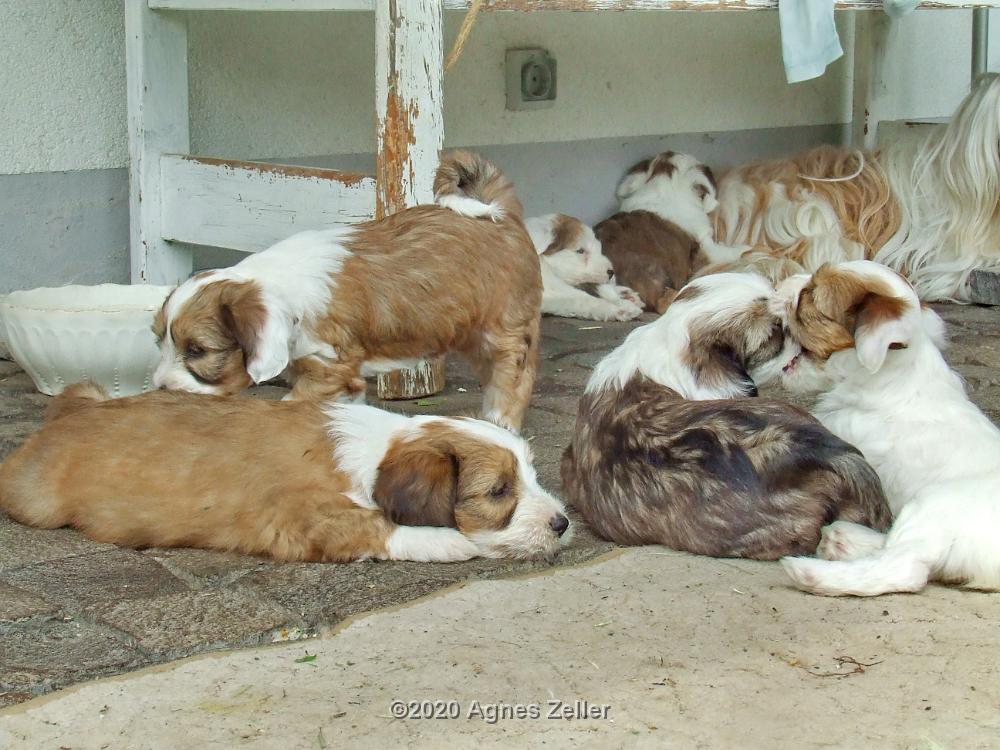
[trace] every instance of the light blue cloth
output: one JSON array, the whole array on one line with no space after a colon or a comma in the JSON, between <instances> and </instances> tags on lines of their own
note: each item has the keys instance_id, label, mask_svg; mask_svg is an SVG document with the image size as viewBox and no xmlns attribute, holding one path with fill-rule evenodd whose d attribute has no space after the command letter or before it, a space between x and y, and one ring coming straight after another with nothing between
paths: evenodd
<instances>
[{"instance_id":1,"label":"light blue cloth","mask_svg":"<svg viewBox=\"0 0 1000 750\"><path fill-rule=\"evenodd\" d=\"M842 56L843 52L834 20L834 0L779 0L778 6L783 60L788 83L794 83L815 78L822 75L829 64Z\"/></svg>"},{"instance_id":2,"label":"light blue cloth","mask_svg":"<svg viewBox=\"0 0 1000 750\"><path fill-rule=\"evenodd\" d=\"M883 0L883 8L886 14L894 20L899 18L914 10L919 4L920 0Z\"/></svg>"}]
</instances>

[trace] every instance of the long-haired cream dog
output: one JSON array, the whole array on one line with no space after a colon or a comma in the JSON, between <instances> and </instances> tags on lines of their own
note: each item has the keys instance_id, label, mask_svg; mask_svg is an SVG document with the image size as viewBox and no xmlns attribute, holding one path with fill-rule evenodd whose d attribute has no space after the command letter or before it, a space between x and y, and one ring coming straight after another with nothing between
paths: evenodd
<instances>
[{"instance_id":1,"label":"long-haired cream dog","mask_svg":"<svg viewBox=\"0 0 1000 750\"><path fill-rule=\"evenodd\" d=\"M738 262L708 269L704 272L749 267L778 281L790 274L815 271L824 263L868 258L888 266L908 277L922 300L969 300L968 276L975 269L1000 270L1000 75L990 73L979 80L946 127L931 129L921 138L903 138L882 150L866 153L824 146L792 158L747 165L728 172L720 182L715 227L718 241L755 247Z\"/></svg>"}]
</instances>

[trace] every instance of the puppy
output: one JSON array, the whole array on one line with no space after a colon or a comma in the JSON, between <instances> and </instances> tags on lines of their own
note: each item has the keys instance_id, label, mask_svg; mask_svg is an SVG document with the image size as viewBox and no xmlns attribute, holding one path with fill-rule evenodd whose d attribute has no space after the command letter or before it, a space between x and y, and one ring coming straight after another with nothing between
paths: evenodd
<instances>
[{"instance_id":1,"label":"puppy","mask_svg":"<svg viewBox=\"0 0 1000 750\"><path fill-rule=\"evenodd\" d=\"M0 466L0 507L19 522L44 528L73 526L95 540L133 547L196 547L270 556L279 560L347 562L366 558L448 562L478 557L550 557L566 539L569 524L561 504L538 485L526 442L496 425L472 419L402 416L360 405L226 398L165 391L109 401L97 386L79 383L54 400L44 426Z\"/></svg>"},{"instance_id":2,"label":"puppy","mask_svg":"<svg viewBox=\"0 0 1000 750\"><path fill-rule=\"evenodd\" d=\"M639 162L630 169L617 188L621 210L593 228L606 254L612 260L617 281L637 290L647 309L662 313L682 286L704 265L736 260L742 250L715 244L712 225L709 215L717 206L715 179L710 168L688 155L666 151L652 158Z\"/></svg>"},{"instance_id":3,"label":"puppy","mask_svg":"<svg viewBox=\"0 0 1000 750\"><path fill-rule=\"evenodd\" d=\"M916 592L932 580L960 583L972 588L996 591L1000 586L1000 432L966 396L960 377L950 369L939 351L944 341L942 320L932 311L922 307L912 286L894 271L868 260L823 266L811 276L792 276L778 290L788 312L790 333L802 343L802 355L784 369L783 382L792 390L823 393L812 412L834 433L858 446L881 476L895 520L887 536L855 524L837 523L825 529L817 554L826 560L793 557L782 562L797 587L817 594L871 596L892 592Z\"/></svg>"},{"instance_id":4,"label":"puppy","mask_svg":"<svg viewBox=\"0 0 1000 750\"><path fill-rule=\"evenodd\" d=\"M434 185L441 205L420 206L348 228L302 232L229 268L201 273L180 285L166 300L153 328L160 340L161 360L153 378L157 387L225 395L284 374L293 384L292 399L364 399L365 375L402 366L420 358L455 351L467 356L482 374L484 416L512 429L520 426L535 379L542 286L539 262L522 220L522 210L509 181L490 161L464 151L444 157Z\"/></svg>"},{"instance_id":5,"label":"puppy","mask_svg":"<svg viewBox=\"0 0 1000 750\"><path fill-rule=\"evenodd\" d=\"M642 313L642 301L633 290L613 283L614 273L611 262L602 252L601 245L591 228L576 218L561 214L550 214L526 220L526 226L540 259L543 286L542 313L560 316L603 321L612 320L624 321L633 319ZM580 288L584 285L594 288L594 295Z\"/></svg>"},{"instance_id":6,"label":"puppy","mask_svg":"<svg viewBox=\"0 0 1000 750\"><path fill-rule=\"evenodd\" d=\"M561 473L567 497L600 536L618 543L634 545L656 543L702 555L772 559L813 549L819 540L821 527L838 517L883 528L891 517L877 476L855 448L830 433L805 411L781 402L745 397L757 395L756 385L775 379L799 350L784 334L781 317L768 308L773 290L763 278L747 274L722 274L691 281L659 320L633 331L622 345L598 364L581 399L574 436L562 459Z\"/></svg>"}]
</instances>

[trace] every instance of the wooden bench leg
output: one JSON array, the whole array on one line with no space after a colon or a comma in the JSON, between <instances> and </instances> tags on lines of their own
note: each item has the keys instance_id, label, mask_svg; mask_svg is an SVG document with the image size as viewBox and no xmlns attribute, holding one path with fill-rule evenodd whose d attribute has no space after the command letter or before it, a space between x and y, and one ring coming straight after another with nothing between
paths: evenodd
<instances>
[{"instance_id":1,"label":"wooden bench leg","mask_svg":"<svg viewBox=\"0 0 1000 750\"><path fill-rule=\"evenodd\" d=\"M443 143L443 0L376 0L375 9L377 153L376 168L376 216L380 218L406 207L433 202L434 175ZM380 398L416 398L438 392L444 388L444 361L432 359L425 367L386 374L379 382ZM383 392L413 395L382 396Z\"/></svg>"},{"instance_id":2,"label":"wooden bench leg","mask_svg":"<svg viewBox=\"0 0 1000 750\"><path fill-rule=\"evenodd\" d=\"M192 253L190 248L165 241L161 229L162 188L160 170L161 156L166 153L187 153L190 147L188 113L187 27L185 14L150 10L146 0L131 0L125 3L125 17L129 158L130 261L132 282L169 285L179 283L190 275L192 268Z\"/></svg>"}]
</instances>

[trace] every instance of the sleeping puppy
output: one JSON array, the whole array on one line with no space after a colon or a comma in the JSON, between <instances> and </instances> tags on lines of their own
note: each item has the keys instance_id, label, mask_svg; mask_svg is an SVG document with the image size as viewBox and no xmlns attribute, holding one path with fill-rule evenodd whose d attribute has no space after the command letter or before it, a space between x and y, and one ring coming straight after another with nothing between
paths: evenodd
<instances>
[{"instance_id":1,"label":"sleeping puppy","mask_svg":"<svg viewBox=\"0 0 1000 750\"><path fill-rule=\"evenodd\" d=\"M500 427L474 419L400 416L362 405L229 398L163 391L109 401L99 387L86 383L70 387L52 402L45 425L0 466L0 507L19 522L44 528L75 527L92 539L132 547L194 547L268 556L280 560L346 562L365 558L449 562L478 556L524 558L552 556L567 539L568 522L561 504L538 485L527 442Z\"/></svg>"},{"instance_id":2,"label":"sleeping puppy","mask_svg":"<svg viewBox=\"0 0 1000 750\"><path fill-rule=\"evenodd\" d=\"M1000 431L966 396L961 378L949 368L940 351L944 344L944 323L931 309L923 308L911 284L893 270L868 260L821 266L813 275L791 277L779 287L780 311L787 311L791 334L802 343L802 354L785 368L782 382L792 390L823 393L812 412L834 433L860 447L881 477L895 520L888 535L854 524L838 522L826 528L816 555L826 559L792 558L782 562L797 587L817 594L866 596L922 590L929 580L963 584L967 588L1000 591Z\"/></svg>"},{"instance_id":3,"label":"sleeping puppy","mask_svg":"<svg viewBox=\"0 0 1000 750\"><path fill-rule=\"evenodd\" d=\"M229 268L201 273L180 285L165 302L153 328L160 340L161 360L153 379L158 387L213 394L231 394L284 373L293 386L291 398L314 400L363 400L365 375L406 366L421 358L455 351L467 356L482 375L484 417L514 429L520 426L535 380L542 285L538 258L523 223L521 206L509 181L493 164L469 152L455 152L443 158L434 184L439 203L406 209L379 220L343 228L299 233Z\"/></svg>"},{"instance_id":4,"label":"sleeping puppy","mask_svg":"<svg viewBox=\"0 0 1000 750\"><path fill-rule=\"evenodd\" d=\"M799 350L784 334L782 317L768 309L773 290L763 278L748 274L722 274L690 282L660 319L636 330L596 367L581 400L573 438L562 459L561 472L567 498L600 536L620 544L637 545L655 543L698 554L769 560L814 549L823 526L838 518L883 528L891 518L877 475L855 448L830 433L805 411L786 403L756 398L756 385L775 379Z\"/></svg>"},{"instance_id":5,"label":"sleeping puppy","mask_svg":"<svg viewBox=\"0 0 1000 750\"><path fill-rule=\"evenodd\" d=\"M593 228L606 254L611 259L617 280L638 291L647 309L660 313L665 310L681 287L704 265L736 260L741 250L715 244L710 214L717 206L715 179L710 168L688 155L666 151L652 158L639 162L630 169L617 188L621 210Z\"/></svg>"},{"instance_id":6,"label":"sleeping puppy","mask_svg":"<svg viewBox=\"0 0 1000 750\"><path fill-rule=\"evenodd\" d=\"M610 260L604 255L592 229L578 219L562 214L550 214L526 220L526 226L540 259L543 286L542 313L560 316L602 321L613 320L624 321L633 319L642 313L642 301L633 290L613 283L614 272ZM584 290L582 286L594 288L594 295Z\"/></svg>"}]
</instances>

